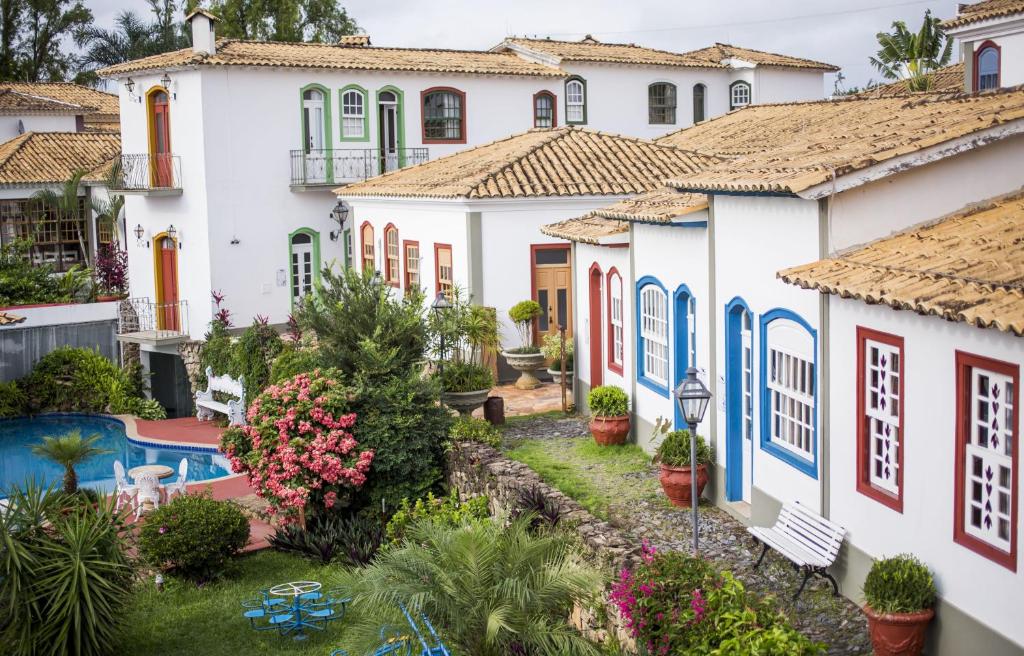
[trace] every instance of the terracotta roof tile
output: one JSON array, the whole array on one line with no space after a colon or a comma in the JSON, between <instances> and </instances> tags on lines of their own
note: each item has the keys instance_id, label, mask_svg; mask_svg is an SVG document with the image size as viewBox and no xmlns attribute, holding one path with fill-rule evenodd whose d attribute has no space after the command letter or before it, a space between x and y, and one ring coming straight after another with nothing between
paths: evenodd
<instances>
[{"instance_id":1,"label":"terracotta roof tile","mask_svg":"<svg viewBox=\"0 0 1024 656\"><path fill-rule=\"evenodd\" d=\"M582 243L599 244L603 238L614 237L628 233L629 225L627 221L605 218L591 214L586 216L567 220L540 227L541 233L555 238Z\"/></svg>"},{"instance_id":2,"label":"terracotta roof tile","mask_svg":"<svg viewBox=\"0 0 1024 656\"><path fill-rule=\"evenodd\" d=\"M986 1L960 6L957 17L944 21L943 26L947 29L959 27L989 19L1024 13L1024 0L984 0Z\"/></svg>"},{"instance_id":3,"label":"terracotta roof tile","mask_svg":"<svg viewBox=\"0 0 1024 656\"><path fill-rule=\"evenodd\" d=\"M835 257L781 271L778 276L787 283L872 304L886 304L896 309L906 309L984 328L991 327L1020 336L1024 334L1024 194L1018 193L956 214L932 224L915 228Z\"/></svg>"},{"instance_id":4,"label":"terracotta roof tile","mask_svg":"<svg viewBox=\"0 0 1024 656\"><path fill-rule=\"evenodd\" d=\"M88 111L92 108L84 108L80 105L58 101L53 99L20 93L9 89L0 88L0 115L12 115L42 113L51 114L81 115Z\"/></svg>"},{"instance_id":5,"label":"terracotta roof tile","mask_svg":"<svg viewBox=\"0 0 1024 656\"><path fill-rule=\"evenodd\" d=\"M81 85L70 83L34 83L0 82L0 92L10 91L27 96L80 106L88 110L85 114L103 114L119 116L119 102L117 96Z\"/></svg>"},{"instance_id":6,"label":"terracotta roof tile","mask_svg":"<svg viewBox=\"0 0 1024 656\"><path fill-rule=\"evenodd\" d=\"M958 93L964 91L964 86L965 67L963 63L957 63L939 69L930 74L930 87L925 93ZM874 98L904 96L915 94L908 89L906 80L898 80L887 84L880 85L856 94L855 97L862 98Z\"/></svg>"},{"instance_id":7,"label":"terracotta roof tile","mask_svg":"<svg viewBox=\"0 0 1024 656\"><path fill-rule=\"evenodd\" d=\"M675 218L708 208L707 195L681 192L670 188L661 188L629 198L593 211L594 215L607 218L648 223L669 223Z\"/></svg>"},{"instance_id":8,"label":"terracotta roof tile","mask_svg":"<svg viewBox=\"0 0 1024 656\"><path fill-rule=\"evenodd\" d=\"M700 60L705 60L711 63L716 62L720 63L732 59L740 60L763 66L815 69L833 72L840 70L838 66L818 61L739 47L727 44L717 43L709 47L685 53L689 57Z\"/></svg>"},{"instance_id":9,"label":"terracotta roof tile","mask_svg":"<svg viewBox=\"0 0 1024 656\"><path fill-rule=\"evenodd\" d=\"M556 68L530 62L512 54L489 52L430 49L386 48L357 45L249 41L223 38L217 40L216 53L211 55L196 53L190 48L160 54L115 65L99 71L100 76L111 77L144 70L173 68L198 65L211 66L244 66L352 70L374 70L556 77L564 76L564 72Z\"/></svg>"},{"instance_id":10,"label":"terracotta roof tile","mask_svg":"<svg viewBox=\"0 0 1024 656\"><path fill-rule=\"evenodd\" d=\"M722 191L785 194L796 194L833 179L908 154L1024 118L1024 87L970 95L917 94L909 97L865 98L773 105L757 105L729 113L659 139L656 143L682 147L698 152L711 153L731 159L702 171L673 178L666 183L680 189L709 192Z\"/></svg>"},{"instance_id":11,"label":"terracotta roof tile","mask_svg":"<svg viewBox=\"0 0 1024 656\"><path fill-rule=\"evenodd\" d=\"M8 186L31 185L62 182L68 179L76 171L83 170L92 172L102 165L108 164L120 154L120 135L111 133L77 132L27 132L0 145L0 185Z\"/></svg>"},{"instance_id":12,"label":"terracotta roof tile","mask_svg":"<svg viewBox=\"0 0 1024 656\"><path fill-rule=\"evenodd\" d=\"M573 127L563 127L552 129L536 129L337 189L335 193L344 197L367 196L449 198L509 198L553 196L637 194L657 188L665 178L697 171L719 161L718 157L694 154L679 148L659 146L649 141Z\"/></svg>"}]
</instances>

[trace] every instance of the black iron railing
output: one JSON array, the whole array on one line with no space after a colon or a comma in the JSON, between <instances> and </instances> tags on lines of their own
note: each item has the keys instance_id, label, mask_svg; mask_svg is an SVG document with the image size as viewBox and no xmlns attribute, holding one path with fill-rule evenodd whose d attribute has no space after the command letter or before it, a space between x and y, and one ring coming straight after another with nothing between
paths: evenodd
<instances>
[{"instance_id":1,"label":"black iron railing","mask_svg":"<svg viewBox=\"0 0 1024 656\"><path fill-rule=\"evenodd\" d=\"M144 191L181 190L180 171L180 156L168 154L122 154L113 167L112 191Z\"/></svg>"},{"instance_id":2,"label":"black iron railing","mask_svg":"<svg viewBox=\"0 0 1024 656\"><path fill-rule=\"evenodd\" d=\"M389 171L426 162L428 158L428 148L401 148L389 151L384 151L377 149L344 149L296 150L290 151L291 173L290 185L295 186L345 183L365 180Z\"/></svg>"}]
</instances>

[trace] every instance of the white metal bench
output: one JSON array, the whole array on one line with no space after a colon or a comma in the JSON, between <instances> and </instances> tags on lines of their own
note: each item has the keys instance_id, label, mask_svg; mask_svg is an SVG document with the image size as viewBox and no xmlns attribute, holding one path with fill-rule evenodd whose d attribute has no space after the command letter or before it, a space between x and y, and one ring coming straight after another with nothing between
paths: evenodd
<instances>
[{"instance_id":1,"label":"white metal bench","mask_svg":"<svg viewBox=\"0 0 1024 656\"><path fill-rule=\"evenodd\" d=\"M214 376L211 367L206 367L206 373L208 384L207 389L195 392L195 402L197 409L197 417L200 421L213 419L214 412L219 412L228 416L230 425L246 425L246 413L244 383L244 376L236 380L228 375ZM214 400L214 391L236 397L224 403Z\"/></svg>"},{"instance_id":2,"label":"white metal bench","mask_svg":"<svg viewBox=\"0 0 1024 656\"><path fill-rule=\"evenodd\" d=\"M836 597L839 593L837 581L827 572L827 568L835 562L846 532L844 528L822 517L797 502L784 504L773 527L749 527L748 531L763 545L763 550L754 568L758 568L770 547L791 561L796 569L804 572L804 578L793 599L799 597L810 577L815 574L827 579L832 583Z\"/></svg>"}]
</instances>

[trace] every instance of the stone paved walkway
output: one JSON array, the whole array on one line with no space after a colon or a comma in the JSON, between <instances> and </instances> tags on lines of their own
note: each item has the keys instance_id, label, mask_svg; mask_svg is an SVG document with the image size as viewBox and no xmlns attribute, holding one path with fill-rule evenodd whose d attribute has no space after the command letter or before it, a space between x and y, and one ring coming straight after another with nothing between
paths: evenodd
<instances>
[{"instance_id":1,"label":"stone paved walkway","mask_svg":"<svg viewBox=\"0 0 1024 656\"><path fill-rule=\"evenodd\" d=\"M791 599L802 578L780 555L771 552L757 571L752 568L760 551L749 536L743 524L719 508L709 504L700 506L700 541L703 554L730 571L750 589L763 594L774 594L797 628L806 635L827 645L829 655L871 654L865 617L858 606L846 598L832 596L831 585L815 576L796 602ZM504 439L512 443L526 439L546 439L545 450L565 462L578 462L583 476L613 499L608 508L608 521L638 542L645 538L659 550L689 550L692 538L689 510L672 507L661 491L656 467L620 475L610 475L599 465L581 462L572 452L582 436L588 435L585 419L546 416L514 422L505 428Z\"/></svg>"},{"instance_id":2,"label":"stone paved walkway","mask_svg":"<svg viewBox=\"0 0 1024 656\"><path fill-rule=\"evenodd\" d=\"M553 411L560 411L562 407L560 385L548 382L532 390L519 390L513 385L502 385L492 389L491 396L501 396L504 400L505 415L509 417L535 414ZM572 403L572 392L570 387L567 392L568 402ZM473 416L482 417L482 410L477 410Z\"/></svg>"}]
</instances>

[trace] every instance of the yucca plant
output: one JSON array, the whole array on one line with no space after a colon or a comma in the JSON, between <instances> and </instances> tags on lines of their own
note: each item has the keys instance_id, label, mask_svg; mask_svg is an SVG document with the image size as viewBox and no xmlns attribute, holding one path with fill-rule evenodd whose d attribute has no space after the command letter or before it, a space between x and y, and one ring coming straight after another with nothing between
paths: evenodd
<instances>
[{"instance_id":1,"label":"yucca plant","mask_svg":"<svg viewBox=\"0 0 1024 656\"><path fill-rule=\"evenodd\" d=\"M352 618L345 634L349 653L371 653L378 644L382 624L393 626L399 634L405 633L406 623L397 603L402 602L415 614L424 611L453 653L493 656L528 654L539 656L569 656L599 654L598 648L575 631L567 621L574 602L588 603L595 598L603 583L600 573L587 565L578 549L564 537L553 533L532 534L529 529L531 517L520 517L505 527L490 521L453 526L424 521L411 526L401 544L380 552L375 561L366 568L348 573L342 584L353 592Z\"/></svg>"},{"instance_id":2,"label":"yucca plant","mask_svg":"<svg viewBox=\"0 0 1024 656\"><path fill-rule=\"evenodd\" d=\"M43 438L43 442L32 447L32 453L49 459L66 468L63 479L63 491L67 494L75 494L79 485L75 466L95 456L110 452L95 446L102 437L98 434L93 434L87 437L83 438L80 430L76 429L60 436L48 436Z\"/></svg>"}]
</instances>

